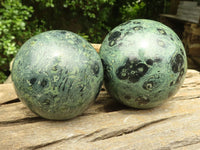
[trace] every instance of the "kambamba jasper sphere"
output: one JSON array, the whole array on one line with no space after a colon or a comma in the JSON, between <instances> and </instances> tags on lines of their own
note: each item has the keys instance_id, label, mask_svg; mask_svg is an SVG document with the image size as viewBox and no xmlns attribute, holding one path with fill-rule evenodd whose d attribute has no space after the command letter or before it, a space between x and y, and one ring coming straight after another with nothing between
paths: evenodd
<instances>
[{"instance_id":1,"label":"kambamba jasper sphere","mask_svg":"<svg viewBox=\"0 0 200 150\"><path fill-rule=\"evenodd\" d=\"M100 54L103 64L105 73L104 75L106 88L112 97L124 104L131 107L145 109L154 107L160 105L176 93L183 83L187 67L187 61L185 51L182 43L178 36L168 27L156 21L143 19L137 19L128 21L114 28L105 38L100 49Z\"/></svg>"},{"instance_id":2,"label":"kambamba jasper sphere","mask_svg":"<svg viewBox=\"0 0 200 150\"><path fill-rule=\"evenodd\" d=\"M60 30L53 30L36 35L23 44L23 45L16 56L13 64L12 75L12 79L19 99L35 113L47 119L62 120L69 119L81 114L86 110L91 103L95 100L99 93L103 79L103 69L101 60L95 49L84 39L76 34L68 31Z\"/></svg>"}]
</instances>

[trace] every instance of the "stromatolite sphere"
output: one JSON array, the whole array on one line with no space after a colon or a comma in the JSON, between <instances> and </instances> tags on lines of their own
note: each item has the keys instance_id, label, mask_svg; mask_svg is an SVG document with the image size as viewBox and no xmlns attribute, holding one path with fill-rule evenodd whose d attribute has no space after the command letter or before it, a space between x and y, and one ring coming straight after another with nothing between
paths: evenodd
<instances>
[{"instance_id":1,"label":"stromatolite sphere","mask_svg":"<svg viewBox=\"0 0 200 150\"><path fill-rule=\"evenodd\" d=\"M68 31L58 30L51 31L45 32L30 38L21 48L15 58L12 71L12 79L14 83L17 95L22 102L29 107L32 111L41 116L48 119L63 120L72 118L84 112L88 107L97 97L101 87L103 79L103 69L100 57L93 47L84 39L76 34Z\"/></svg>"},{"instance_id":2,"label":"stromatolite sphere","mask_svg":"<svg viewBox=\"0 0 200 150\"><path fill-rule=\"evenodd\" d=\"M100 56L103 63L105 74L105 85L110 95L125 105L136 108L141 108L143 109L155 107L161 104L175 94L183 83L187 67L186 54L182 43L177 35L168 27L156 21L143 19L137 19L128 21L114 28L105 38L100 49Z\"/></svg>"}]
</instances>

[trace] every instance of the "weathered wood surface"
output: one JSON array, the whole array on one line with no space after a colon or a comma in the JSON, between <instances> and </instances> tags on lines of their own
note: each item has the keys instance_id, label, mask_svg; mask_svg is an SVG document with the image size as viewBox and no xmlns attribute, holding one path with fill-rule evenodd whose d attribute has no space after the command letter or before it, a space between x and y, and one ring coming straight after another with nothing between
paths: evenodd
<instances>
[{"instance_id":1,"label":"weathered wood surface","mask_svg":"<svg viewBox=\"0 0 200 150\"><path fill-rule=\"evenodd\" d=\"M186 79L183 86L173 98L161 106L150 110L143 110L131 109L113 101L107 93L108 92L102 90L96 102L82 115L74 119L66 121L51 121L40 118L31 112L17 99L12 84L6 84L0 85L0 149L4 150L29 149L34 150L38 149L43 150L69 150L131 150L195 150L200 149L200 76L199 72L192 70L188 70Z\"/></svg>"},{"instance_id":2,"label":"weathered wood surface","mask_svg":"<svg viewBox=\"0 0 200 150\"><path fill-rule=\"evenodd\" d=\"M95 49L98 53L99 53L99 52L101 45L102 44L91 43L91 44Z\"/></svg>"},{"instance_id":3,"label":"weathered wood surface","mask_svg":"<svg viewBox=\"0 0 200 150\"><path fill-rule=\"evenodd\" d=\"M160 14L164 17L175 19L177 20L189 22L198 24L199 23L200 15L200 8L197 4L199 3L196 1L180 1L178 5L178 7L176 6L177 2L173 2L172 4L175 4L175 8L171 7L172 9L177 8L177 9L176 14L176 16L174 13L175 11L172 12L172 14Z\"/></svg>"},{"instance_id":4,"label":"weathered wood surface","mask_svg":"<svg viewBox=\"0 0 200 150\"><path fill-rule=\"evenodd\" d=\"M191 22L199 24L197 23L199 23L200 15L200 7L198 6L198 2L196 1L180 1L178 7L176 16L177 15L180 19Z\"/></svg>"}]
</instances>

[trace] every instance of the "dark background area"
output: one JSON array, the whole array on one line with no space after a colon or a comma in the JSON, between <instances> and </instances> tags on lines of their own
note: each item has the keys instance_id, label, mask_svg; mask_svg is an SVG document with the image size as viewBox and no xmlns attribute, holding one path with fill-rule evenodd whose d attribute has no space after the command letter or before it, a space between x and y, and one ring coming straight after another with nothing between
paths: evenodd
<instances>
[{"instance_id":1,"label":"dark background area","mask_svg":"<svg viewBox=\"0 0 200 150\"><path fill-rule=\"evenodd\" d=\"M159 15L162 13L175 13L176 8L177 6L178 0L125 0L121 1L117 0L57 0L1 0L0 5L0 84L4 81L10 73L9 68L9 64L16 54L22 44L28 39L32 36L45 31L50 30L59 29L68 30L76 33L80 35L90 42L93 43L101 43L108 32L113 28L121 23L131 19L144 18L148 19L159 20Z\"/></svg>"}]
</instances>

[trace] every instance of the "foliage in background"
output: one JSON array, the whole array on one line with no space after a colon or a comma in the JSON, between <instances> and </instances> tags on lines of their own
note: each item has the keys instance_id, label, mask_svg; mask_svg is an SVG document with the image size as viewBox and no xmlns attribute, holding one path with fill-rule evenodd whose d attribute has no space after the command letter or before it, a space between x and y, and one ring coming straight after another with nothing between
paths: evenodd
<instances>
[{"instance_id":1,"label":"foliage in background","mask_svg":"<svg viewBox=\"0 0 200 150\"><path fill-rule=\"evenodd\" d=\"M24 32L26 23L25 21L30 17L31 17L31 13L33 12L33 8L31 7L26 6L22 5L21 1L17 0L14 1L10 0L6 0L1 2L0 11L0 73L1 71L0 78L0 82L4 79L5 79L7 74L8 74L8 65L14 55L15 55L20 44L18 40L19 39L23 38L22 34L20 33Z\"/></svg>"},{"instance_id":2,"label":"foliage in background","mask_svg":"<svg viewBox=\"0 0 200 150\"><path fill-rule=\"evenodd\" d=\"M75 0L73 1L69 0L65 0L64 5L65 8L67 8L76 16L83 14L83 22L86 21L84 24L84 30L80 31L82 32L86 31L89 36L90 41L92 38L92 42L100 42L102 39L102 32L105 32L110 30L110 26L105 24L108 22L110 16L112 16L109 13L114 5L116 0L95 0L91 1L83 0Z\"/></svg>"},{"instance_id":3,"label":"foliage in background","mask_svg":"<svg viewBox=\"0 0 200 150\"><path fill-rule=\"evenodd\" d=\"M119 24L129 19L142 18L157 19L160 13L162 13L166 10L169 0L126 0L122 1L114 0L61 0L58 1L54 0L1 0L0 5L0 83L4 81L9 74L9 63L16 54L20 46L28 39L32 36L44 31L48 30L57 29L69 30L73 32L77 33L85 38L90 42L97 43L101 43L106 34L113 28Z\"/></svg>"},{"instance_id":4,"label":"foliage in background","mask_svg":"<svg viewBox=\"0 0 200 150\"><path fill-rule=\"evenodd\" d=\"M128 2L120 8L120 12L122 15L122 20L124 21L134 18L143 18L142 15L143 17L144 8L146 4L143 2L135 1L137 2L133 1L132 2Z\"/></svg>"},{"instance_id":5,"label":"foliage in background","mask_svg":"<svg viewBox=\"0 0 200 150\"><path fill-rule=\"evenodd\" d=\"M144 18L156 20L158 19L160 13L167 13L168 9L170 5L170 1L168 0L137 0L135 1L131 0L129 1L125 1L127 2L121 5L123 6L119 8L120 12L122 16L121 17L122 21L130 20L131 19Z\"/></svg>"},{"instance_id":6,"label":"foliage in background","mask_svg":"<svg viewBox=\"0 0 200 150\"><path fill-rule=\"evenodd\" d=\"M33 20L33 24L30 25L28 21L31 17L34 10L32 6L27 6L22 4L21 0L2 0L0 4L0 83L4 81L10 73L9 68L9 63L15 55L17 51L24 41L31 37L34 33L41 32L37 24L37 20Z\"/></svg>"}]
</instances>

